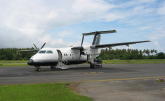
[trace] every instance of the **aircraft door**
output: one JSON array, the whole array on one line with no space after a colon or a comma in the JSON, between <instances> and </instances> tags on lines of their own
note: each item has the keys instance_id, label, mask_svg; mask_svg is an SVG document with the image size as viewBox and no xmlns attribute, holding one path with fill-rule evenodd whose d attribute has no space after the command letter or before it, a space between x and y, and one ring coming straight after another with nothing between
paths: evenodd
<instances>
[{"instance_id":1,"label":"aircraft door","mask_svg":"<svg viewBox=\"0 0 165 101\"><path fill-rule=\"evenodd\" d=\"M57 50L58 54L58 62L62 62L62 54L60 50Z\"/></svg>"}]
</instances>

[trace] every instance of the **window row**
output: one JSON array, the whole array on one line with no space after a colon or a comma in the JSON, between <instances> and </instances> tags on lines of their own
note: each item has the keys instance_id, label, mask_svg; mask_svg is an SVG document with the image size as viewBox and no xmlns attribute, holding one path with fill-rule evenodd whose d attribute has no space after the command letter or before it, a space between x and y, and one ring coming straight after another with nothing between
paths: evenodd
<instances>
[{"instance_id":1,"label":"window row","mask_svg":"<svg viewBox=\"0 0 165 101\"><path fill-rule=\"evenodd\" d=\"M73 54L64 54L64 56L69 56L70 55L71 56Z\"/></svg>"},{"instance_id":2,"label":"window row","mask_svg":"<svg viewBox=\"0 0 165 101\"><path fill-rule=\"evenodd\" d=\"M41 50L37 53L44 54L45 53L49 54L53 54L53 51L49 50Z\"/></svg>"}]
</instances>

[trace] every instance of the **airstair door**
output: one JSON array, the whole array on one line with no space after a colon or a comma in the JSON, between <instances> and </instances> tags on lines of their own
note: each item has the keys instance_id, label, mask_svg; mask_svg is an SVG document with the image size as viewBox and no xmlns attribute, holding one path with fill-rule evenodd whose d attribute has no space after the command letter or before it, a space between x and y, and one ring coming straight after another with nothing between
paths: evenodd
<instances>
[{"instance_id":1,"label":"airstair door","mask_svg":"<svg viewBox=\"0 0 165 101\"><path fill-rule=\"evenodd\" d=\"M58 62L62 62L62 54L60 50L57 50L58 54Z\"/></svg>"}]
</instances>

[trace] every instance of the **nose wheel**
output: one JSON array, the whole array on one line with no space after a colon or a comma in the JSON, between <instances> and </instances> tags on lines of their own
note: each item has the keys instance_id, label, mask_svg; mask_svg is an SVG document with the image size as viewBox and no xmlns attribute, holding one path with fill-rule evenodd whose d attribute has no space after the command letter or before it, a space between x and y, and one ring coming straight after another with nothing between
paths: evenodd
<instances>
[{"instance_id":1,"label":"nose wheel","mask_svg":"<svg viewBox=\"0 0 165 101\"><path fill-rule=\"evenodd\" d=\"M35 71L40 72L41 69L40 66L35 66Z\"/></svg>"},{"instance_id":2,"label":"nose wheel","mask_svg":"<svg viewBox=\"0 0 165 101\"><path fill-rule=\"evenodd\" d=\"M50 66L51 71L52 70L55 70L56 68L56 66Z\"/></svg>"}]
</instances>

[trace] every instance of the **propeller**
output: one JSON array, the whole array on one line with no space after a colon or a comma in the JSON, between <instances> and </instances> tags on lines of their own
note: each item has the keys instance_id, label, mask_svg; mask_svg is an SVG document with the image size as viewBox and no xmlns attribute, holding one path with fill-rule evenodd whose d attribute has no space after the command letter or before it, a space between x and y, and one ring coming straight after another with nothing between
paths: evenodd
<instances>
[{"instance_id":1,"label":"propeller","mask_svg":"<svg viewBox=\"0 0 165 101\"><path fill-rule=\"evenodd\" d=\"M45 44L46 46L46 41L41 47L40 49L44 48Z\"/></svg>"},{"instance_id":2,"label":"propeller","mask_svg":"<svg viewBox=\"0 0 165 101\"><path fill-rule=\"evenodd\" d=\"M36 45L33 43L33 45L34 47L32 48L37 49L38 49Z\"/></svg>"},{"instance_id":3,"label":"propeller","mask_svg":"<svg viewBox=\"0 0 165 101\"><path fill-rule=\"evenodd\" d=\"M35 47L32 47L36 50L39 50L43 48L44 48L45 44L46 46L46 41L41 47L42 48L38 48L33 42L33 46Z\"/></svg>"},{"instance_id":4,"label":"propeller","mask_svg":"<svg viewBox=\"0 0 165 101\"><path fill-rule=\"evenodd\" d=\"M37 52L41 49L44 48L45 44L46 46L46 41L41 47L42 48L38 48L37 45L36 46L33 42L33 47L30 49L25 50L21 50L19 51L26 52Z\"/></svg>"}]
</instances>

